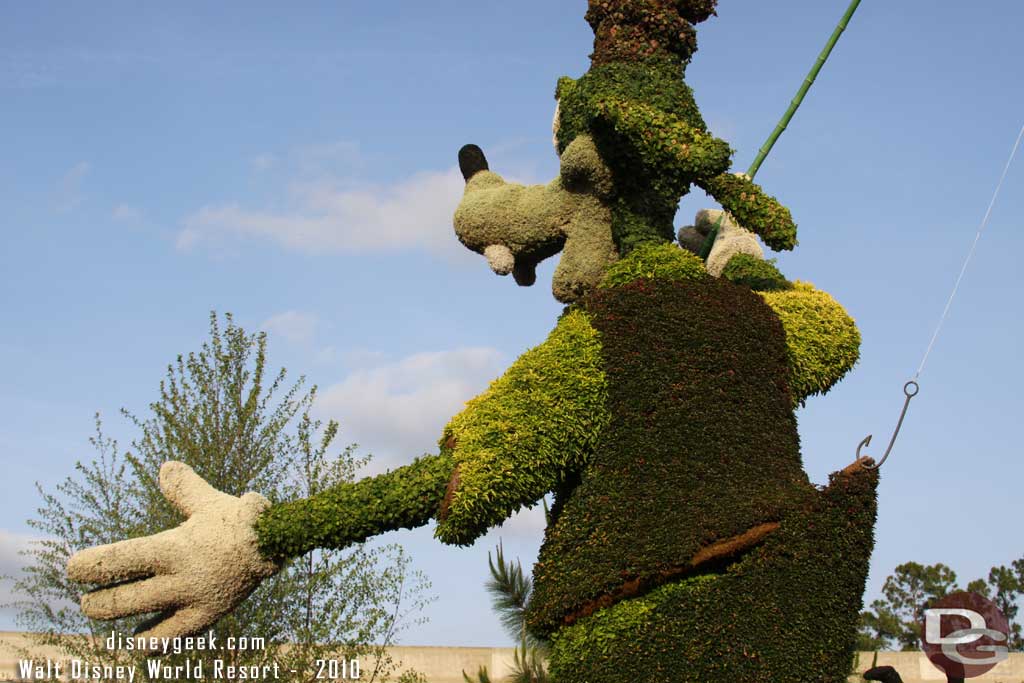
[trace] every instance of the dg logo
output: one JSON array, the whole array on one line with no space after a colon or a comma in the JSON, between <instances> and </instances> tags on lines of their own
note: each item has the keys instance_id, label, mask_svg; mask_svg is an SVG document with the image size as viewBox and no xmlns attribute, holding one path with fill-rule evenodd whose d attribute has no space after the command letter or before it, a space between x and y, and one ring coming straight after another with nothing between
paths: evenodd
<instances>
[{"instance_id":1,"label":"dg logo","mask_svg":"<svg viewBox=\"0 0 1024 683\"><path fill-rule=\"evenodd\" d=\"M951 680L977 677L987 672L1008 656L1007 643L1010 623L993 602L974 592L956 592L941 598L924 611L922 627L922 647L929 660Z\"/></svg>"}]
</instances>

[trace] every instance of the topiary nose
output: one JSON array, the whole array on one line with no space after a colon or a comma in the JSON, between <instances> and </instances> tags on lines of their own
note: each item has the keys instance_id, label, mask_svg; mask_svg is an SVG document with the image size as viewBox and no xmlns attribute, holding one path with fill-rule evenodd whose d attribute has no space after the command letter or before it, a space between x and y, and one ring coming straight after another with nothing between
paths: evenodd
<instances>
[{"instance_id":1,"label":"topiary nose","mask_svg":"<svg viewBox=\"0 0 1024 683\"><path fill-rule=\"evenodd\" d=\"M488 162L481 148L474 144L466 144L459 150L458 157L460 170L463 176L466 181L470 180L478 171L489 170Z\"/></svg>"}]
</instances>

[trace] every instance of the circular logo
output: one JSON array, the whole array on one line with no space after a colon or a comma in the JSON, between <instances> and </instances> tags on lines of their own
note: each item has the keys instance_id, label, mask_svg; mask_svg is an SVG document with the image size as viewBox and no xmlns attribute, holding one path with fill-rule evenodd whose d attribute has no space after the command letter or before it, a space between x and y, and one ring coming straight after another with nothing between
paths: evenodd
<instances>
[{"instance_id":1,"label":"circular logo","mask_svg":"<svg viewBox=\"0 0 1024 683\"><path fill-rule=\"evenodd\" d=\"M970 592L956 592L943 597L925 610L921 627L922 647L929 660L950 678L970 678L979 676L987 672L1007 657L1007 639L1010 625L995 603L976 593Z\"/></svg>"}]
</instances>

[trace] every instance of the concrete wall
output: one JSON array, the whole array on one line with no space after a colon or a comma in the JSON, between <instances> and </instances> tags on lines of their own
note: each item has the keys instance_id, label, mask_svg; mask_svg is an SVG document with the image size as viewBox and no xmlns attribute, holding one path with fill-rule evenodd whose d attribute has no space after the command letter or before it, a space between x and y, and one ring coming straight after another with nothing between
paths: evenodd
<instances>
[{"instance_id":1,"label":"concrete wall","mask_svg":"<svg viewBox=\"0 0 1024 683\"><path fill-rule=\"evenodd\" d=\"M945 682L947 677L931 663L922 652L879 652L877 666L891 665L899 672L904 683ZM981 683L1021 683L1024 679L1024 653L1011 653L1008 659L1001 662L985 675L967 680ZM870 668L874 653L860 653L857 671L862 672ZM851 677L850 681L858 681L860 677Z\"/></svg>"},{"instance_id":2,"label":"concrete wall","mask_svg":"<svg viewBox=\"0 0 1024 683\"><path fill-rule=\"evenodd\" d=\"M391 647L389 651L394 660L401 661L403 669L411 668L424 675L429 683L463 683L462 672L475 674L481 666L486 666L493 682L499 681L510 672L513 648L431 647L403 647ZM900 673L905 683L945 682L945 676L929 662L921 652L880 652L877 664L894 666ZM18 680L19 648L32 648L30 640L22 633L0 632L0 681ZM980 683L1024 683L1024 653L1013 653L986 675L971 680ZM38 659L62 660L67 656L56 650L35 648L31 655ZM871 667L873 653L860 653L857 670L862 672ZM371 670L374 662L370 661L360 661L363 672ZM99 683L94 679L81 679L81 683ZM850 681L862 681L858 675Z\"/></svg>"},{"instance_id":3,"label":"concrete wall","mask_svg":"<svg viewBox=\"0 0 1024 683\"><path fill-rule=\"evenodd\" d=\"M396 662L401 662L399 670L412 669L426 676L428 683L464 683L462 672L476 674L482 665L486 667L493 681L498 681L510 673L513 656L513 648L453 647L403 647L389 647L389 653ZM55 648L36 647L25 633L0 632L0 681L19 680L18 661L27 655L41 661L65 661L68 655ZM360 658L360 666L366 681L374 666L374 658ZM79 683L100 683L94 679L83 679ZM67 674L66 665L62 673Z\"/></svg>"}]
</instances>

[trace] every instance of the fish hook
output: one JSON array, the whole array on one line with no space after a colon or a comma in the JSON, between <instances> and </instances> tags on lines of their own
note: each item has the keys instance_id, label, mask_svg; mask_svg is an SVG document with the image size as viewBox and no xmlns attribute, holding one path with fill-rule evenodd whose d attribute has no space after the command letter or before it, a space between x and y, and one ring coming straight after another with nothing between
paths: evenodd
<instances>
[{"instance_id":1,"label":"fish hook","mask_svg":"<svg viewBox=\"0 0 1024 683\"><path fill-rule=\"evenodd\" d=\"M906 398L896 426L889 443L882 458L877 464L869 465L864 462L860 463L865 469L878 470L889 456L898 435L907 412L910 401L919 391L919 386L916 381L910 380L904 385L903 390ZM862 458L861 453L862 448L869 445L873 436L870 434L861 441L856 450L856 456L858 461Z\"/></svg>"}]
</instances>

